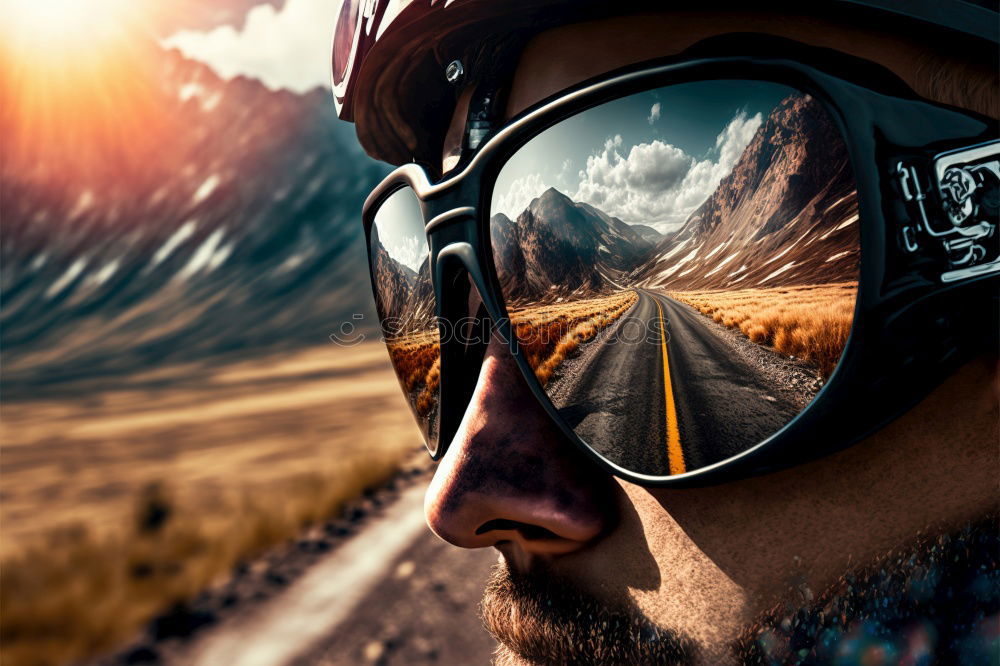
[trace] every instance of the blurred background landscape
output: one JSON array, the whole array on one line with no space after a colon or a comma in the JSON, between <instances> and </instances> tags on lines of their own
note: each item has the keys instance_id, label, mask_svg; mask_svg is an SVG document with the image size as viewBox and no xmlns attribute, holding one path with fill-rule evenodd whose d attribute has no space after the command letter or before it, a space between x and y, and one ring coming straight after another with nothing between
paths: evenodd
<instances>
[{"instance_id":1,"label":"blurred background landscape","mask_svg":"<svg viewBox=\"0 0 1000 666\"><path fill-rule=\"evenodd\" d=\"M360 216L362 200L389 169L363 155L348 124L338 122L324 81L337 2L234 0L213 2L138 0L5 0L2 9L0 213L0 344L2 351L0 458L1 637L5 664L58 664L105 653L135 634L153 615L189 598L239 562L337 512L344 502L388 480L421 443L375 330ZM369 338L354 347L337 346L329 336L346 332Z\"/></svg>"}]
</instances>

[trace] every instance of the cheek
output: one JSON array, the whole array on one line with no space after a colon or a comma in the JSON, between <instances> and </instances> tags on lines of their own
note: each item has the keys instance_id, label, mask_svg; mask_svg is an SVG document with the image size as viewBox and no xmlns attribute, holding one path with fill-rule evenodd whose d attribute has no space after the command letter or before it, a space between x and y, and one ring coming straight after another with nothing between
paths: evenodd
<instances>
[{"instance_id":1,"label":"cheek","mask_svg":"<svg viewBox=\"0 0 1000 666\"><path fill-rule=\"evenodd\" d=\"M691 637L706 649L726 644L751 616L749 596L724 570L708 557L651 494L648 490L620 481L622 492L621 524L602 549L604 561L597 566L620 575L633 575L633 581L624 581L630 595L642 612L659 625L677 630ZM636 563L645 563L644 581L648 583L655 579L656 584L636 584Z\"/></svg>"}]
</instances>

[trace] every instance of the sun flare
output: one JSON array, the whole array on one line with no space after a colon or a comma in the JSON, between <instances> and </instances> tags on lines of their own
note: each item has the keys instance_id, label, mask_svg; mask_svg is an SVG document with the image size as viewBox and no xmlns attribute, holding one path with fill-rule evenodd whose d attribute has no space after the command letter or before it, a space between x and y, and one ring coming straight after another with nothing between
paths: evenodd
<instances>
[{"instance_id":1,"label":"sun flare","mask_svg":"<svg viewBox=\"0 0 1000 666\"><path fill-rule=\"evenodd\" d=\"M156 69L156 44L151 18L158 5L150 0L0 0L0 96L6 103L0 106L0 128L5 136L4 152L8 164L25 164L42 169L47 164L74 162L82 174L94 173L98 167L125 174L123 156L132 155L133 162L151 142L156 141L164 122L155 102L160 71Z\"/></svg>"},{"instance_id":2,"label":"sun flare","mask_svg":"<svg viewBox=\"0 0 1000 666\"><path fill-rule=\"evenodd\" d=\"M16 57L45 58L49 56L64 57L81 48L90 51L103 48L117 36L130 28L139 5L145 3L126 0L5 0L0 6L5 41L16 48Z\"/></svg>"}]
</instances>

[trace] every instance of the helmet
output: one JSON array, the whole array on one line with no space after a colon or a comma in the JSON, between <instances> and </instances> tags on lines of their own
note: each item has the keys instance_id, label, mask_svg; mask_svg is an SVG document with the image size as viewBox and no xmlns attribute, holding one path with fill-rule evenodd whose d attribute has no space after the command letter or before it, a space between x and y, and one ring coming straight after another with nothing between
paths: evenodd
<instances>
[{"instance_id":1,"label":"helmet","mask_svg":"<svg viewBox=\"0 0 1000 666\"><path fill-rule=\"evenodd\" d=\"M507 52L544 29L573 22L623 14L691 8L683 4L649 0L634 0L627 5L592 0L341 0L334 40L332 85L339 118L355 122L359 141L371 156L396 165L413 161L432 162L448 127L457 92L454 80L464 74L455 66L446 74L446 65L455 60L467 63L470 52L482 54L483 44L496 46L492 53ZM767 3L766 9L823 15L842 14L846 10L856 13L859 21L877 24L891 20L902 31L940 42L944 39L966 52L978 45L993 47L1000 41L1000 24L994 0L829 0L803 11L802 4L780 1ZM697 11L735 9L746 11L746 5L723 0L702 0ZM464 73L467 78L475 78L475 66ZM480 57L475 60L496 62L497 58Z\"/></svg>"}]
</instances>

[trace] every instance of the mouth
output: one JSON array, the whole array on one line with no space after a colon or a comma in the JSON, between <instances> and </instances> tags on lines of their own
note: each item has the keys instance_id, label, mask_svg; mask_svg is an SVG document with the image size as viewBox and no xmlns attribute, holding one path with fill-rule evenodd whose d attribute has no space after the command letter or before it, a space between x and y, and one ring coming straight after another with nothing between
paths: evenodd
<instances>
[{"instance_id":1,"label":"mouth","mask_svg":"<svg viewBox=\"0 0 1000 666\"><path fill-rule=\"evenodd\" d=\"M497 663L558 664L585 663L618 664L690 664L695 660L694 642L671 630L658 626L629 601L611 602L597 599L555 572L543 562L535 561L528 572L501 562L494 567L484 593L481 609L485 627L501 644Z\"/></svg>"}]
</instances>

